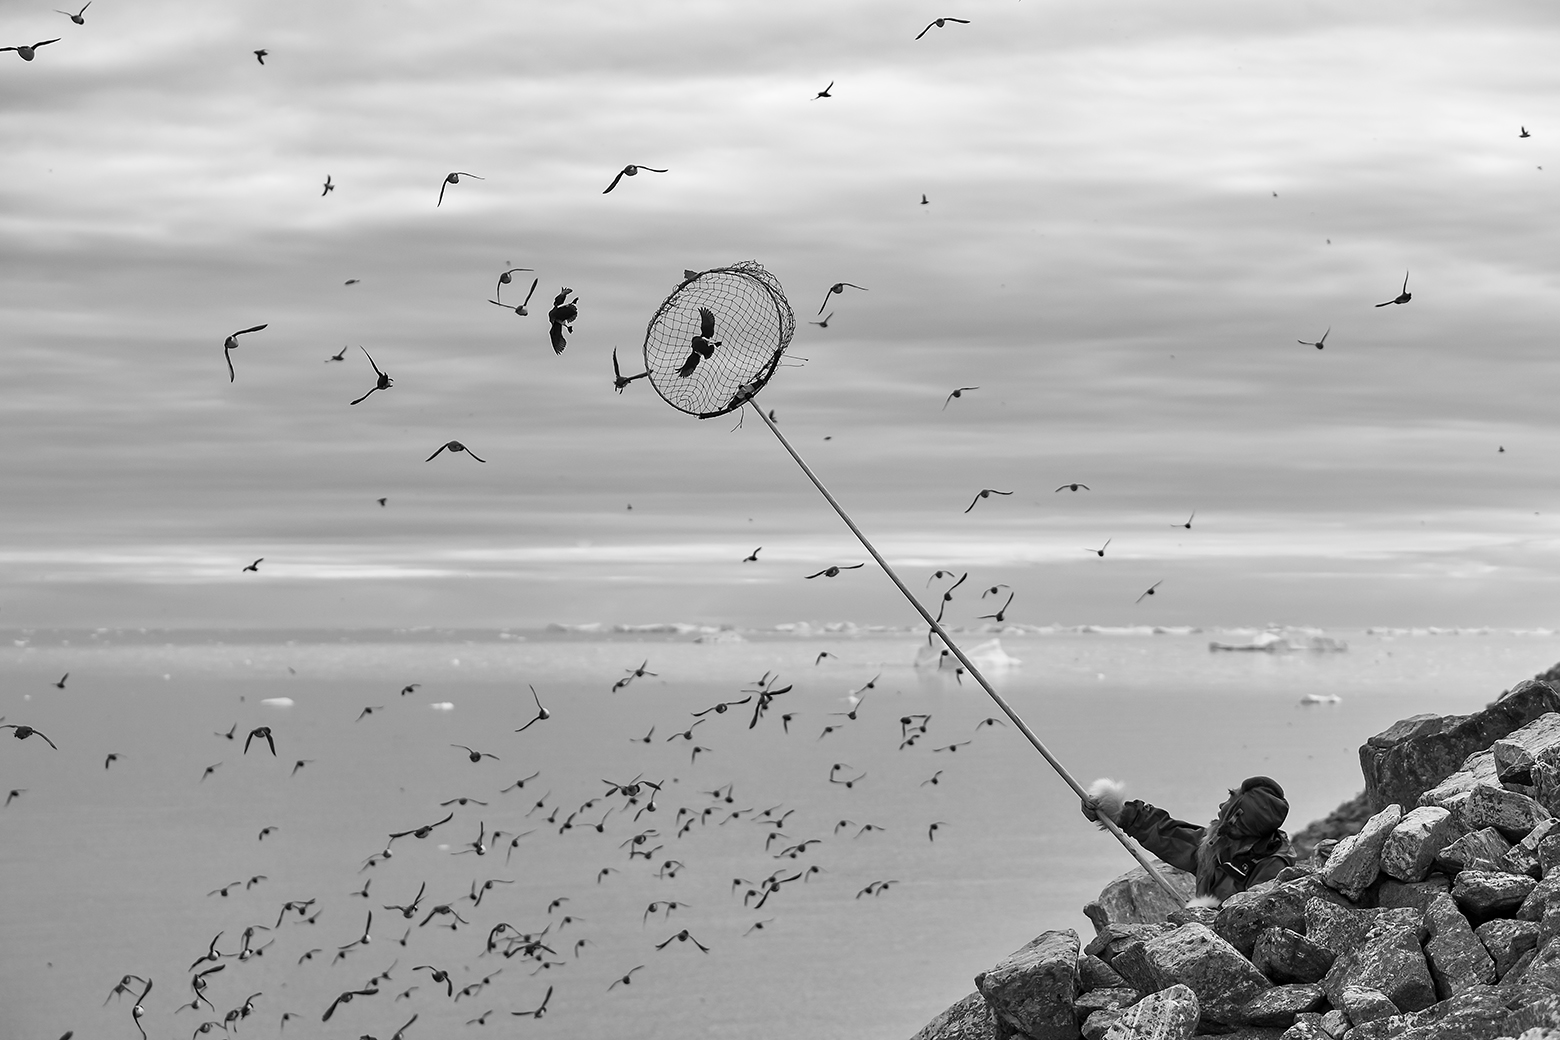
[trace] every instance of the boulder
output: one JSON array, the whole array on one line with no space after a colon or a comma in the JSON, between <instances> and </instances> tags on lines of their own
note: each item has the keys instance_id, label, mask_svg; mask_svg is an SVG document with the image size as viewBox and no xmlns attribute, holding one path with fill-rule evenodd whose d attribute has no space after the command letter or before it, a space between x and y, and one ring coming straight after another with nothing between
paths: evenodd
<instances>
[{"instance_id":1,"label":"boulder","mask_svg":"<svg viewBox=\"0 0 1560 1040\"><path fill-rule=\"evenodd\" d=\"M993 1020L988 1004L979 992L972 992L942 1012L914 1036L911 1040L990 1040L994 1034Z\"/></svg>"},{"instance_id":2,"label":"boulder","mask_svg":"<svg viewBox=\"0 0 1560 1040\"><path fill-rule=\"evenodd\" d=\"M1400 1011L1416 1011L1428 1007L1436 1001L1436 990L1420 942L1419 928L1404 925L1397 915L1412 914L1407 910L1381 911L1381 918L1360 944L1342 951L1322 983L1332 1006L1345 1008L1344 993L1351 988L1380 990ZM1350 1010L1351 1021L1358 1021Z\"/></svg>"},{"instance_id":3,"label":"boulder","mask_svg":"<svg viewBox=\"0 0 1560 1040\"><path fill-rule=\"evenodd\" d=\"M1399 1014L1400 1010L1383 991L1363 986L1351 985L1344 988L1337 1003L1344 1011L1353 1025L1359 1025L1388 1018Z\"/></svg>"},{"instance_id":4,"label":"boulder","mask_svg":"<svg viewBox=\"0 0 1560 1040\"><path fill-rule=\"evenodd\" d=\"M1560 833L1552 832L1546 834L1537 843L1536 849L1539 866L1539 876L1548 875L1560 862ZM1537 833L1537 827L1533 833Z\"/></svg>"},{"instance_id":5,"label":"boulder","mask_svg":"<svg viewBox=\"0 0 1560 1040\"><path fill-rule=\"evenodd\" d=\"M1512 873L1526 874L1537 879L1544 873L1543 860L1539 851L1544 838L1554 835L1557 840L1553 848L1560 850L1560 834L1554 830L1560 824L1560 820L1551 818L1538 824L1503 856L1499 869Z\"/></svg>"},{"instance_id":6,"label":"boulder","mask_svg":"<svg viewBox=\"0 0 1560 1040\"><path fill-rule=\"evenodd\" d=\"M1274 983L1312 983L1321 981L1336 958L1335 952L1288 928L1273 926L1264 931L1256 942L1251 959L1255 967Z\"/></svg>"},{"instance_id":7,"label":"boulder","mask_svg":"<svg viewBox=\"0 0 1560 1040\"><path fill-rule=\"evenodd\" d=\"M1320 1023L1322 1028L1330 1037L1341 1037L1349 1027L1349 1023L1346 1014L1338 1009L1333 1009L1323 1015Z\"/></svg>"},{"instance_id":8,"label":"boulder","mask_svg":"<svg viewBox=\"0 0 1560 1040\"><path fill-rule=\"evenodd\" d=\"M1395 803L1388 805L1369 819L1359 833L1342 839L1330 854L1321 872L1323 883L1351 899L1357 899L1379 874L1381 852L1391 832L1402 821L1402 808Z\"/></svg>"},{"instance_id":9,"label":"boulder","mask_svg":"<svg viewBox=\"0 0 1560 1040\"><path fill-rule=\"evenodd\" d=\"M1086 904L1083 910L1099 934L1112 924L1135 924L1164 922L1171 913L1182 908L1195 894L1195 875L1165 865L1159 871L1160 876L1181 894L1180 900L1173 900L1149 874L1147 870L1140 867L1119 876L1105 886L1096 899Z\"/></svg>"},{"instance_id":10,"label":"boulder","mask_svg":"<svg viewBox=\"0 0 1560 1040\"><path fill-rule=\"evenodd\" d=\"M1544 877L1526 897L1513 916L1521 920L1537 922L1543 918L1545 909L1553 897L1560 897L1560 872L1552 872Z\"/></svg>"},{"instance_id":11,"label":"boulder","mask_svg":"<svg viewBox=\"0 0 1560 1040\"><path fill-rule=\"evenodd\" d=\"M1107 1040L1189 1040L1195 1034L1201 1011L1197 993L1187 985L1178 984L1146 997L1122 1013L1104 1035Z\"/></svg>"},{"instance_id":12,"label":"boulder","mask_svg":"<svg viewBox=\"0 0 1560 1040\"><path fill-rule=\"evenodd\" d=\"M1351 1040L1486 1040L1493 1040L1507 1032L1511 1015L1500 991L1491 987L1480 987L1439 1003L1420 1012L1403 1014L1358 1024L1350 1034Z\"/></svg>"},{"instance_id":13,"label":"boulder","mask_svg":"<svg viewBox=\"0 0 1560 1040\"><path fill-rule=\"evenodd\" d=\"M1332 1035L1325 1031L1322 1025L1323 1016L1312 1013L1298 1016L1295 1024L1281 1034L1280 1040L1333 1040Z\"/></svg>"},{"instance_id":14,"label":"boulder","mask_svg":"<svg viewBox=\"0 0 1560 1040\"><path fill-rule=\"evenodd\" d=\"M1446 875L1437 873L1430 876L1423 881L1406 883L1390 879L1384 880L1378 887L1376 893L1378 908L1396 908L1409 907L1423 911L1438 892L1450 892L1451 880Z\"/></svg>"},{"instance_id":15,"label":"boulder","mask_svg":"<svg viewBox=\"0 0 1560 1040\"><path fill-rule=\"evenodd\" d=\"M1503 859L1512 846L1498 830L1492 827L1485 828L1465 834L1444 848L1436 859L1436 866L1449 874L1454 875L1464 870L1498 870Z\"/></svg>"},{"instance_id":16,"label":"boulder","mask_svg":"<svg viewBox=\"0 0 1560 1040\"><path fill-rule=\"evenodd\" d=\"M1101 1010L1121 1010L1137 1002L1143 996L1138 991L1130 987L1095 989L1078 997L1075 1003L1075 1014L1080 1020L1087 1019L1093 1012Z\"/></svg>"},{"instance_id":17,"label":"boulder","mask_svg":"<svg viewBox=\"0 0 1560 1040\"><path fill-rule=\"evenodd\" d=\"M1466 716L1421 715L1399 722L1367 740L1360 750L1361 765L1365 780L1367 800L1373 812L1393 803L1410 807L1420 804L1420 795L1459 769L1468 755L1489 748L1491 744L1546 713L1560 711L1560 694L1544 683L1527 680L1483 710Z\"/></svg>"},{"instance_id":18,"label":"boulder","mask_svg":"<svg viewBox=\"0 0 1560 1040\"><path fill-rule=\"evenodd\" d=\"M1268 887L1261 891L1234 894L1220 906L1211 928L1246 957L1251 958L1258 937L1265 931L1274 926L1297 931L1305 931L1305 908L1310 899L1319 899L1341 905L1347 901L1314 875Z\"/></svg>"},{"instance_id":19,"label":"boulder","mask_svg":"<svg viewBox=\"0 0 1560 1040\"><path fill-rule=\"evenodd\" d=\"M1120 1017L1122 1012L1118 1010L1101 1010L1092 1013L1086 1018L1081 1027L1081 1034L1085 1040L1103 1040L1109 1030Z\"/></svg>"},{"instance_id":20,"label":"boulder","mask_svg":"<svg viewBox=\"0 0 1560 1040\"><path fill-rule=\"evenodd\" d=\"M1555 782L1560 776L1560 717L1551 709L1546 713L1535 717L1506 735L1509 741L1521 745L1534 757L1532 794L1552 811L1556 808L1545 798L1546 789L1553 793ZM1487 746L1484 750L1474 750L1457 769L1421 795L1417 804L1440 806L1454 810L1478 785L1500 786L1493 750Z\"/></svg>"},{"instance_id":21,"label":"boulder","mask_svg":"<svg viewBox=\"0 0 1560 1040\"><path fill-rule=\"evenodd\" d=\"M1422 913L1412 908L1376 909L1351 909L1337 906L1321 900L1312 900L1306 906L1306 935L1314 942L1339 955L1358 948L1366 939L1372 929L1383 926L1419 929L1422 923Z\"/></svg>"},{"instance_id":22,"label":"boulder","mask_svg":"<svg viewBox=\"0 0 1560 1040\"><path fill-rule=\"evenodd\" d=\"M1143 943L1144 956L1159 989L1180 985L1188 986L1196 993L1204 1016L1211 1021L1232 1024L1230 1016L1255 995L1271 987L1272 983L1231 945L1204 925L1192 923Z\"/></svg>"},{"instance_id":23,"label":"boulder","mask_svg":"<svg viewBox=\"0 0 1560 1040\"><path fill-rule=\"evenodd\" d=\"M1451 896L1443 893L1436 896L1425 912L1425 922L1430 936L1423 949L1439 999L1444 1000L1477 986L1492 983L1497 979L1494 961Z\"/></svg>"},{"instance_id":24,"label":"boulder","mask_svg":"<svg viewBox=\"0 0 1560 1040\"><path fill-rule=\"evenodd\" d=\"M1499 871L1466 870L1457 874L1450 894L1465 916L1480 923L1497 916L1508 916L1517 910L1538 884L1536 880L1524 874L1515 874Z\"/></svg>"},{"instance_id":25,"label":"boulder","mask_svg":"<svg viewBox=\"0 0 1560 1040\"><path fill-rule=\"evenodd\" d=\"M1108 964L1112 962L1117 952L1128 943L1141 941L1172 930L1174 926L1162 924L1112 924L1097 933L1084 949L1085 954L1099 957Z\"/></svg>"},{"instance_id":26,"label":"boulder","mask_svg":"<svg viewBox=\"0 0 1560 1040\"><path fill-rule=\"evenodd\" d=\"M1408 812L1392 830L1382 848L1380 856L1380 871L1402 881L1415 882L1423 880L1439 853L1458 836L1449 810L1433 806L1420 806Z\"/></svg>"},{"instance_id":27,"label":"boulder","mask_svg":"<svg viewBox=\"0 0 1560 1040\"><path fill-rule=\"evenodd\" d=\"M1513 784L1527 786L1534 785L1533 768L1536 763L1535 757L1521 742L1502 738L1491 745L1490 750L1497 778L1502 787Z\"/></svg>"},{"instance_id":28,"label":"boulder","mask_svg":"<svg viewBox=\"0 0 1560 1040\"><path fill-rule=\"evenodd\" d=\"M1127 985L1137 990L1140 994L1145 996L1162 988L1152 966L1146 956L1144 942L1140 940L1126 944L1118 951L1111 964Z\"/></svg>"},{"instance_id":29,"label":"boulder","mask_svg":"<svg viewBox=\"0 0 1560 1040\"><path fill-rule=\"evenodd\" d=\"M1549 810L1529 795L1505 789L1497 783L1480 783L1473 787L1458 806L1459 826L1462 831L1474 831L1493 826L1509 841L1519 841L1538 825L1553 818Z\"/></svg>"},{"instance_id":30,"label":"boulder","mask_svg":"<svg viewBox=\"0 0 1560 1040\"><path fill-rule=\"evenodd\" d=\"M1079 961L1079 969L1081 989L1087 991L1103 988L1118 988L1126 985L1120 976L1103 959L1086 953Z\"/></svg>"},{"instance_id":31,"label":"boulder","mask_svg":"<svg viewBox=\"0 0 1560 1040\"><path fill-rule=\"evenodd\" d=\"M1536 922L1499 918L1486 922L1474 929L1475 933L1493 960L1497 979L1503 979L1511 968L1522 955L1537 947L1539 926Z\"/></svg>"},{"instance_id":32,"label":"boulder","mask_svg":"<svg viewBox=\"0 0 1560 1040\"><path fill-rule=\"evenodd\" d=\"M1232 1018L1234 1025L1286 1028L1293 1025L1298 1014L1319 1011L1326 1000L1320 984L1293 984L1276 986L1256 995L1239 1008Z\"/></svg>"},{"instance_id":33,"label":"boulder","mask_svg":"<svg viewBox=\"0 0 1560 1040\"><path fill-rule=\"evenodd\" d=\"M975 976L975 986L990 1006L999 1027L1007 1026L1037 1040L1074 1040L1081 1035L1073 1009L1079 986L1078 964L1079 938L1075 930L1046 931L989 970Z\"/></svg>"},{"instance_id":34,"label":"boulder","mask_svg":"<svg viewBox=\"0 0 1560 1040\"><path fill-rule=\"evenodd\" d=\"M1221 908L1198 903L1181 908L1171 913L1167 918L1167 923L1177 927L1189 923L1199 923L1212 928ZM1238 896L1246 893L1237 893Z\"/></svg>"}]
</instances>

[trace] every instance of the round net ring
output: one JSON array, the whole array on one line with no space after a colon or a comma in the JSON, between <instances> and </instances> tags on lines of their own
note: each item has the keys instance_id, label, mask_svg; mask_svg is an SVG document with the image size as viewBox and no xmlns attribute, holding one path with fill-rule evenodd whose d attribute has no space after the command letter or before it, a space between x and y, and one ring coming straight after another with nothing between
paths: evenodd
<instances>
[{"instance_id":1,"label":"round net ring","mask_svg":"<svg viewBox=\"0 0 1560 1040\"><path fill-rule=\"evenodd\" d=\"M738 409L770 380L795 332L795 317L778 281L756 261L747 261L688 275L662 303L648 323L643 352L650 383L666 402L680 411L707 419Z\"/></svg>"}]
</instances>

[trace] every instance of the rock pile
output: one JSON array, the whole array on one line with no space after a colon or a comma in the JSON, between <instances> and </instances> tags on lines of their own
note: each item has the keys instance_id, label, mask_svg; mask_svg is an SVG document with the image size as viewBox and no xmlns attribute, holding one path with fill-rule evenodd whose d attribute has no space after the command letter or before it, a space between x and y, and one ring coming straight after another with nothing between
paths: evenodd
<instances>
[{"instance_id":1,"label":"rock pile","mask_svg":"<svg viewBox=\"0 0 1560 1040\"><path fill-rule=\"evenodd\" d=\"M1368 796L1401 798L1379 805L1356 835L1322 843L1308 860L1217 907L1177 907L1141 869L1119 878L1085 909L1097 933L1085 944L1073 930L1048 931L975 978L976 990L930 1023L914 1040L1167 1040L1222 1034L1234 1040L1560 1040L1560 692L1544 682L1523 683L1474 716L1406 719L1361 747ZM1192 877L1164 866L1160 873L1189 896Z\"/></svg>"}]
</instances>

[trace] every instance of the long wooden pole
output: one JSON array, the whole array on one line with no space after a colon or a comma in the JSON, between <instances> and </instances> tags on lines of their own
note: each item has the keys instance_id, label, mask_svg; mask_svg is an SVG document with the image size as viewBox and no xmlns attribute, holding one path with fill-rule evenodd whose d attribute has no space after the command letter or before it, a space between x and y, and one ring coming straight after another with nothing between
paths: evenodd
<instances>
[{"instance_id":1,"label":"long wooden pole","mask_svg":"<svg viewBox=\"0 0 1560 1040\"><path fill-rule=\"evenodd\" d=\"M962 665L1081 800L1089 797L1085 790L990 683L901 579L764 411L750 398L749 404L874 559ZM1127 850L1172 899L1181 904L1182 896L1151 864L1137 845L1109 818L1100 815L1099 821Z\"/></svg>"}]
</instances>

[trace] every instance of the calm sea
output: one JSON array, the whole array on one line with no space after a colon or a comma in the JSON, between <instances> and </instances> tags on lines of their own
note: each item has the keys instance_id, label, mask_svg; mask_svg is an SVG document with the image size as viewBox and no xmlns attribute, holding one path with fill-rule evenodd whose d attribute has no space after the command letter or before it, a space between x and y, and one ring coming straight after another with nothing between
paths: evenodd
<instances>
[{"instance_id":1,"label":"calm sea","mask_svg":"<svg viewBox=\"0 0 1560 1040\"><path fill-rule=\"evenodd\" d=\"M238 634L10 633L0 653L0 715L54 739L0 740L0 792L21 791L0 813L0 1036L136 1037L128 1000L104 999L127 972L154 979L143 1024L151 1038L184 1037L259 992L239 1034L273 1035L290 1012L284 1036L386 1038L415 1013L407 1040L470 1034L649 1037L905 1038L971 988L971 977L1046 928L1090 929L1079 907L1133 861L1079 816L1075 798L1014 729L980 724L999 712L969 681L912 666L921 640L913 634L791 634L699 643L686 635L434 633L244 635ZM1250 635L1061 633L1001 637L1015 664L991 673L1006 697L1082 782L1107 774L1185 818L1202 821L1243 776L1269 773L1288 789L1295 830L1359 790L1358 744L1396 719L1420 712L1468 712L1560 658L1555 634L1332 634L1346 653L1210 653L1209 639L1241 643ZM188 1010L190 966L211 943L232 955L249 925L262 956L224 959L207 992L218 1012ZM546 937L546 963L483 952L497 922ZM792 687L752 729L750 703L695 719L691 713L740 698L766 675ZM662 783L653 815L607 792L638 777ZM424 840L396 840L392 858L365 867L389 836L454 812ZM320 1022L332 999L388 969L391 979ZM456 989L491 978L476 994L451 1001L421 964L447 969ZM750 883L821 867L751 906ZM901 749L901 716L930 715L925 736ZM314 923L278 915L285 900L310 900ZM427 884L414 921L382 907L409 901ZM244 754L245 734L270 726L276 758L257 739ZM552 716L516 734L535 714L533 684ZM445 903L470 923L451 930L452 916L423 917ZM876 678L852 720L847 695ZM554 989L544 1019L510 1017L536 1006ZM612 685L643 662L650 673L613 692ZM371 942L334 955L362 935L372 909ZM1305 694L1338 695L1337 703L1302 706ZM496 756L472 763L456 743ZM685 929L710 952L671 937ZM478 907L469 893L492 878ZM486 854L464 851L483 834Z\"/></svg>"}]
</instances>

